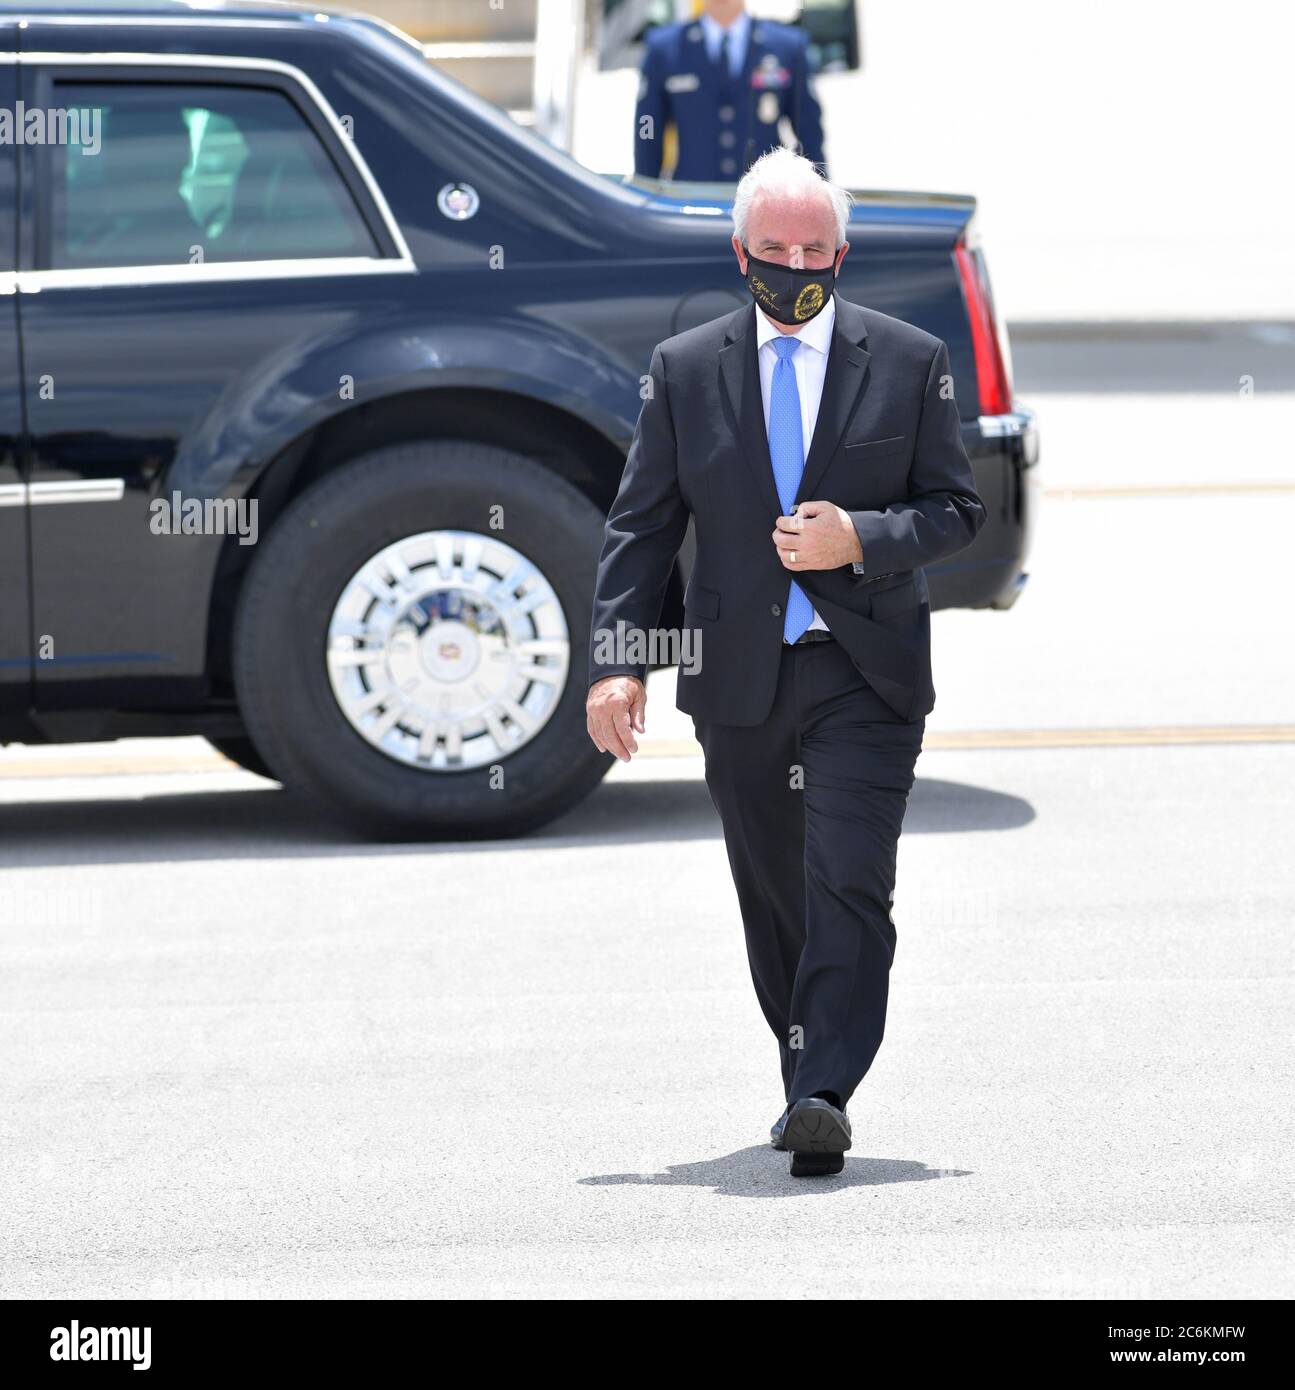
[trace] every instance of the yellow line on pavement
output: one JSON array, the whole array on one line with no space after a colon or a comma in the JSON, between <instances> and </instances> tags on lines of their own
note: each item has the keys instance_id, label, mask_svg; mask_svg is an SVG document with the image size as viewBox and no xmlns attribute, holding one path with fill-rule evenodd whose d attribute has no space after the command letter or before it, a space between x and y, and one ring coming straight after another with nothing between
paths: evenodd
<instances>
[{"instance_id":1,"label":"yellow line on pavement","mask_svg":"<svg viewBox=\"0 0 1295 1390\"><path fill-rule=\"evenodd\" d=\"M147 754L130 757L118 756L63 754L46 757L15 755L0 752L0 778L20 779L29 778L111 776L227 772L240 770L236 765L213 750L210 756L187 754L183 755Z\"/></svg>"},{"instance_id":2,"label":"yellow line on pavement","mask_svg":"<svg viewBox=\"0 0 1295 1390\"><path fill-rule=\"evenodd\" d=\"M1157 746L1191 744L1268 743L1295 742L1295 725L1189 725L1185 726L1145 726L1094 728L931 732L924 740L924 747L948 749L1131 746Z\"/></svg>"},{"instance_id":3,"label":"yellow line on pavement","mask_svg":"<svg viewBox=\"0 0 1295 1390\"><path fill-rule=\"evenodd\" d=\"M946 750L1126 746L1169 746L1176 745L1295 742L1295 725L1191 725L1058 729L931 731L924 738L924 748ZM652 739L640 742L640 754L647 757L674 757L700 754L700 746L693 740Z\"/></svg>"},{"instance_id":4,"label":"yellow line on pavement","mask_svg":"<svg viewBox=\"0 0 1295 1390\"><path fill-rule=\"evenodd\" d=\"M1295 492L1295 481L1274 480L1270 481L1252 481L1181 483L1106 484L1044 487L1043 492L1044 499L1060 499L1120 496L1128 497L1170 495L1200 495L1205 496L1239 494Z\"/></svg>"},{"instance_id":5,"label":"yellow line on pavement","mask_svg":"<svg viewBox=\"0 0 1295 1390\"><path fill-rule=\"evenodd\" d=\"M924 749L948 750L1181 745L1295 742L1295 724L1266 725L1193 725L1055 729L932 731L925 736ZM40 757L0 751L0 779L56 778L223 773L239 770L236 765L214 751L210 756L151 753L129 757L71 753ZM638 756L645 758L699 757L702 751L695 739L642 739Z\"/></svg>"}]
</instances>

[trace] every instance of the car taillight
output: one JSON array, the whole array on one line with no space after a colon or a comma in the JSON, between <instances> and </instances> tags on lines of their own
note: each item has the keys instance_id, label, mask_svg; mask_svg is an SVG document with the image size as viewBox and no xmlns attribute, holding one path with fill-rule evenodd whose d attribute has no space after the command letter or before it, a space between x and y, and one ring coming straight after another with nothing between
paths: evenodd
<instances>
[{"instance_id":1,"label":"car taillight","mask_svg":"<svg viewBox=\"0 0 1295 1390\"><path fill-rule=\"evenodd\" d=\"M954 253L969 318L974 358L978 382L980 415L1003 415L1012 411L1012 389L1008 350L997 321L983 252L961 239L955 246Z\"/></svg>"}]
</instances>

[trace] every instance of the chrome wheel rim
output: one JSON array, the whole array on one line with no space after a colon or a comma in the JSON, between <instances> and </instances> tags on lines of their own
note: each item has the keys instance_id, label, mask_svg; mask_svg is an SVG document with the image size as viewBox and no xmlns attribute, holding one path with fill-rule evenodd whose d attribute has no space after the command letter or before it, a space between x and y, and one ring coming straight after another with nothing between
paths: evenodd
<instances>
[{"instance_id":1,"label":"chrome wheel rim","mask_svg":"<svg viewBox=\"0 0 1295 1390\"><path fill-rule=\"evenodd\" d=\"M331 689L346 720L370 745L402 764L431 772L455 772L499 762L529 744L551 718L566 686L571 652L566 617L554 588L539 568L517 550L495 537L471 532L438 530L409 535L375 554L345 583L328 627L326 660Z\"/></svg>"}]
</instances>

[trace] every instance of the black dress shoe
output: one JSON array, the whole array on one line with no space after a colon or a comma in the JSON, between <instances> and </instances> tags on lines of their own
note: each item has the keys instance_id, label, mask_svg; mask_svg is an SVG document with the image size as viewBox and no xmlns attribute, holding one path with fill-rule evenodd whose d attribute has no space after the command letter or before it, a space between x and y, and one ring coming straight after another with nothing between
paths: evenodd
<instances>
[{"instance_id":1,"label":"black dress shoe","mask_svg":"<svg viewBox=\"0 0 1295 1390\"><path fill-rule=\"evenodd\" d=\"M828 1101L817 1096L794 1103L782 1124L781 1143L783 1148L791 1151L790 1172L792 1176L818 1176L840 1173L844 1166L844 1152L852 1146L851 1127L847 1115Z\"/></svg>"},{"instance_id":2,"label":"black dress shoe","mask_svg":"<svg viewBox=\"0 0 1295 1390\"><path fill-rule=\"evenodd\" d=\"M786 1146L783 1142L783 1131L791 1107L789 1103L779 1118L770 1129L770 1144L773 1149L779 1151L784 1151Z\"/></svg>"}]
</instances>

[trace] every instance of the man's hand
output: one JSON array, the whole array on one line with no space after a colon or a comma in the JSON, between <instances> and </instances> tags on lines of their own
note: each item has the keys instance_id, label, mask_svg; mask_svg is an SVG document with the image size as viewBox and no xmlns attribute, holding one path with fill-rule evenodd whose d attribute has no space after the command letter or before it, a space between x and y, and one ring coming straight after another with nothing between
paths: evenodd
<instances>
[{"instance_id":1,"label":"man's hand","mask_svg":"<svg viewBox=\"0 0 1295 1390\"><path fill-rule=\"evenodd\" d=\"M645 732L646 691L643 683L635 677L619 675L602 678L590 688L587 698L587 727L591 738L600 752L609 752L626 763L639 748L633 734Z\"/></svg>"},{"instance_id":2,"label":"man's hand","mask_svg":"<svg viewBox=\"0 0 1295 1390\"><path fill-rule=\"evenodd\" d=\"M790 571L828 570L863 560L862 546L849 514L834 504L824 501L807 501L799 504L793 516L778 516L772 537L784 568Z\"/></svg>"}]
</instances>

